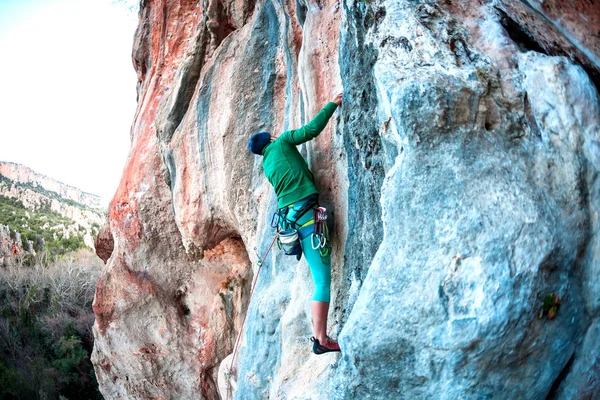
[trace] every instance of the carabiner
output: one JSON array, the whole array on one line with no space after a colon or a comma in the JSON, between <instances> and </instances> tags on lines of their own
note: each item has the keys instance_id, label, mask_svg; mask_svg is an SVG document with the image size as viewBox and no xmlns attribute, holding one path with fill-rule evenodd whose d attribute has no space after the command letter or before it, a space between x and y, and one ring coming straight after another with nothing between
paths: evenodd
<instances>
[{"instance_id":1,"label":"carabiner","mask_svg":"<svg viewBox=\"0 0 600 400\"><path fill-rule=\"evenodd\" d=\"M311 236L311 245L314 251L320 248L321 241L320 236L321 235L317 234L313 233ZM317 238L317 242L315 246L315 243L315 238Z\"/></svg>"},{"instance_id":2,"label":"carabiner","mask_svg":"<svg viewBox=\"0 0 600 400\"><path fill-rule=\"evenodd\" d=\"M278 228L279 224L280 217L279 213L273 213L272 219L270 224L272 228Z\"/></svg>"},{"instance_id":3,"label":"carabiner","mask_svg":"<svg viewBox=\"0 0 600 400\"><path fill-rule=\"evenodd\" d=\"M327 218L326 212L326 208L322 207L319 207L315 209L317 215L317 219L321 222L321 221L325 221Z\"/></svg>"}]
</instances>

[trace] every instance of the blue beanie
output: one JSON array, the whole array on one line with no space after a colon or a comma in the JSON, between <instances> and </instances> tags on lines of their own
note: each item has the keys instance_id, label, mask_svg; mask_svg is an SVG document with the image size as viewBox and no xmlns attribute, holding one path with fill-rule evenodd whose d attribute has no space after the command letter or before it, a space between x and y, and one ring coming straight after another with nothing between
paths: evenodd
<instances>
[{"instance_id":1,"label":"blue beanie","mask_svg":"<svg viewBox=\"0 0 600 400\"><path fill-rule=\"evenodd\" d=\"M262 155L262 152L265 146L270 143L271 137L268 132L261 132L252 136L249 141L248 145L248 149L253 153L258 155Z\"/></svg>"}]
</instances>

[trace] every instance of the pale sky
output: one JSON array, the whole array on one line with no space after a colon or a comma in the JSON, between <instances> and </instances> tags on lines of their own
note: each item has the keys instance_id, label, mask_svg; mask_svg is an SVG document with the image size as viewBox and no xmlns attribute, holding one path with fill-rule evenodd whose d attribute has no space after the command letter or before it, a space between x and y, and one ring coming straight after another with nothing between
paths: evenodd
<instances>
[{"instance_id":1,"label":"pale sky","mask_svg":"<svg viewBox=\"0 0 600 400\"><path fill-rule=\"evenodd\" d=\"M136 106L136 76L131 59L133 37L137 23L137 12L132 12L129 6L137 0L0 0L0 160L23 164L36 171L88 192L100 195L108 202L117 188L130 145L130 130Z\"/></svg>"}]
</instances>

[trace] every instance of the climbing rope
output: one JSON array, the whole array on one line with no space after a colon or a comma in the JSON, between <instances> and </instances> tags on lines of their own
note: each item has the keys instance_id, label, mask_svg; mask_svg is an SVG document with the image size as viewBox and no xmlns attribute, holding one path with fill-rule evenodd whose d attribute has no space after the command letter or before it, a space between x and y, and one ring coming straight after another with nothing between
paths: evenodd
<instances>
[{"instance_id":1,"label":"climbing rope","mask_svg":"<svg viewBox=\"0 0 600 400\"><path fill-rule=\"evenodd\" d=\"M276 233L267 251L263 257L262 260L258 261L258 269L246 306L246 312L242 323L235 343L233 355L229 366L229 370L225 374L227 381L227 389L226 400L229 400L229 393L231 385L231 381L232 371L234 364L235 357L237 352L239 341L243 332L243 329L248 312L248 308L260 273L263 264L278 236L278 234Z\"/></svg>"}]
</instances>

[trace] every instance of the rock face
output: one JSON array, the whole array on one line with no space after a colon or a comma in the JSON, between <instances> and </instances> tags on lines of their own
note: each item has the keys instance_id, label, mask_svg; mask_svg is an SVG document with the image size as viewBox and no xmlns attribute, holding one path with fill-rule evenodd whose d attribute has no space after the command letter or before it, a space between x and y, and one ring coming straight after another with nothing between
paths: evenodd
<instances>
[{"instance_id":1,"label":"rock face","mask_svg":"<svg viewBox=\"0 0 600 400\"><path fill-rule=\"evenodd\" d=\"M96 236L94 243L94 246L97 256L103 260L105 264L111 256L114 250L114 239L110 230L110 225L107 221L102 227Z\"/></svg>"},{"instance_id":2,"label":"rock face","mask_svg":"<svg viewBox=\"0 0 600 400\"><path fill-rule=\"evenodd\" d=\"M584 31L582 16L561 19L563 10L544 2L553 12L532 14L528 19L539 19L540 32L534 34L511 7L500 1L418 2L404 0L259 2L211 0L207 2L157 0L143 2L132 56L138 75L138 110L133 125L130 157L109 212L114 249L96 291L93 363L105 398L219 398L217 378L219 363L232 353L258 260L271 244L270 217L276 206L273 190L263 176L259 159L245 150L249 136L258 131L278 132L304 124L342 87L345 101L320 137L301 147L318 182L322 203L329 211L333 243L332 305L328 330L340 339L343 355L314 356L310 351L310 295L313 284L306 264L272 251L263 265L247 315L236 371L235 399L323 399L598 398L600 394L600 285L597 278L600 271L600 102L596 88L579 62L593 75L599 68L569 53L573 61L536 39L549 19L561 20L565 29L552 32L567 40ZM545 298L560 297L560 307L552 320L543 310ZM577 51L593 55L599 42L580 39ZM600 27L590 16L587 28L596 33Z\"/></svg>"}]
</instances>

